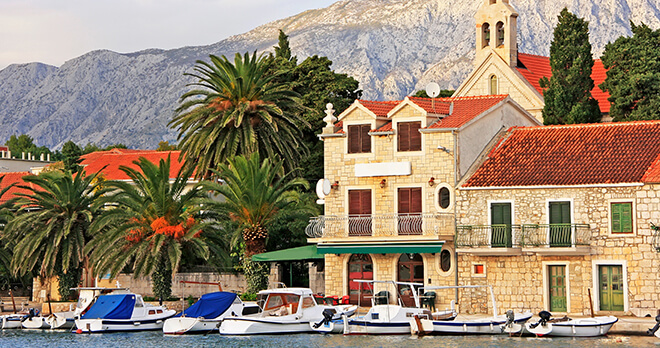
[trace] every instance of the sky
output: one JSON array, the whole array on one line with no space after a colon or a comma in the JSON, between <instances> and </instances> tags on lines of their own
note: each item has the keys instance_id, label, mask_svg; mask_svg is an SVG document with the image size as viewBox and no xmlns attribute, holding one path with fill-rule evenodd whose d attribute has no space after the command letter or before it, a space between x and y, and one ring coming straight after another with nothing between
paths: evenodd
<instances>
[{"instance_id":1,"label":"sky","mask_svg":"<svg viewBox=\"0 0 660 348\"><path fill-rule=\"evenodd\" d=\"M150 48L170 49L179 47L208 45L222 40L232 35L244 33L260 25L311 9L326 7L338 0L0 0L0 70L13 63L40 62L60 67L65 61L98 49L108 49L122 54Z\"/></svg>"}]
</instances>

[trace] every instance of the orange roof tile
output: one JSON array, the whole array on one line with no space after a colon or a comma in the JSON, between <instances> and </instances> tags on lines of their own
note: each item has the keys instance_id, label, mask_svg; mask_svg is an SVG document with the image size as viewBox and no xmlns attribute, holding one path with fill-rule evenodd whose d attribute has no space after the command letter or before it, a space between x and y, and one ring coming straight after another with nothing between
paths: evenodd
<instances>
[{"instance_id":1,"label":"orange roof tile","mask_svg":"<svg viewBox=\"0 0 660 348\"><path fill-rule=\"evenodd\" d=\"M453 104L453 109L450 115L444 117L426 128L430 129L453 128L458 128L507 98L507 95L488 95L486 96L474 96L460 97L436 98L435 102L435 111L438 111L438 105L440 104L442 108L447 110L445 114L449 114L450 105ZM430 113L433 113L433 105L430 98L423 98L409 97L410 100Z\"/></svg>"},{"instance_id":2,"label":"orange roof tile","mask_svg":"<svg viewBox=\"0 0 660 348\"><path fill-rule=\"evenodd\" d=\"M535 55L522 53L518 53L518 61L524 66L518 66L517 69L530 84L543 96L543 90L540 86L539 81L542 77L551 77L552 73L550 65L549 57ZM594 87L591 92L593 96L598 102L601 112L605 113L609 113L610 107L610 102L606 99L609 97L609 93L602 91L598 86L606 79L606 70L603 65L601 60L595 60L591 76L594 81Z\"/></svg>"},{"instance_id":3,"label":"orange roof tile","mask_svg":"<svg viewBox=\"0 0 660 348\"><path fill-rule=\"evenodd\" d=\"M166 160L169 155L171 159L170 178L176 177L183 164L179 159L180 151L133 150L127 151L123 149L120 151L104 151L93 153L83 156L83 160L81 164L88 175L95 172L101 171L107 180L129 180L129 178L124 172L119 169L121 165L133 168L139 168L133 162L143 157L155 164L159 163L160 159Z\"/></svg>"},{"instance_id":4,"label":"orange roof tile","mask_svg":"<svg viewBox=\"0 0 660 348\"><path fill-rule=\"evenodd\" d=\"M591 124L513 128L507 138L492 151L487 159L465 183L463 187L507 187L530 186L557 186L653 182L660 179L660 121L639 121L635 122Z\"/></svg>"},{"instance_id":5,"label":"orange roof tile","mask_svg":"<svg viewBox=\"0 0 660 348\"><path fill-rule=\"evenodd\" d=\"M3 189L12 184L23 185L27 185L31 187L35 187L31 184L28 184L24 182L22 178L27 175L31 175L31 172L9 172L5 173L0 173L3 178L0 184L0 189ZM30 193L30 191L25 189L14 186L7 191L0 199L0 203L3 203L14 197L18 193Z\"/></svg>"},{"instance_id":6,"label":"orange roof tile","mask_svg":"<svg viewBox=\"0 0 660 348\"><path fill-rule=\"evenodd\" d=\"M387 117L388 112L398 105L401 101L376 101L358 100L358 102L375 114L379 117Z\"/></svg>"}]
</instances>

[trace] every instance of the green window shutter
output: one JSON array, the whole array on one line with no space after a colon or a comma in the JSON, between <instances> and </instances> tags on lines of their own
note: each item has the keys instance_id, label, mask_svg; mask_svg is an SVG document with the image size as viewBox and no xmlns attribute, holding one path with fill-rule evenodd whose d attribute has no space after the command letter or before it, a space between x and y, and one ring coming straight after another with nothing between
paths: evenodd
<instances>
[{"instance_id":1,"label":"green window shutter","mask_svg":"<svg viewBox=\"0 0 660 348\"><path fill-rule=\"evenodd\" d=\"M505 224L510 225L511 223L511 203L492 203L491 206L491 225Z\"/></svg>"},{"instance_id":2,"label":"green window shutter","mask_svg":"<svg viewBox=\"0 0 660 348\"><path fill-rule=\"evenodd\" d=\"M571 223L570 214L570 202L550 202L549 206L550 210L550 223L553 224Z\"/></svg>"},{"instance_id":3,"label":"green window shutter","mask_svg":"<svg viewBox=\"0 0 660 348\"><path fill-rule=\"evenodd\" d=\"M611 207L612 215L611 219L612 221L612 233L628 233L632 232L632 203L612 203Z\"/></svg>"}]
</instances>

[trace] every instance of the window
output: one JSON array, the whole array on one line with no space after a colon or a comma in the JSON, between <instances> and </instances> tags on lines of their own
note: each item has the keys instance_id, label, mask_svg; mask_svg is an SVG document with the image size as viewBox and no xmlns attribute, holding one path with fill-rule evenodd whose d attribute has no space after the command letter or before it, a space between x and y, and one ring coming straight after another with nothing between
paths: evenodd
<instances>
[{"instance_id":1,"label":"window","mask_svg":"<svg viewBox=\"0 0 660 348\"><path fill-rule=\"evenodd\" d=\"M348 125L348 153L371 153L371 138L368 133L372 127L368 124L364 125Z\"/></svg>"},{"instance_id":2,"label":"window","mask_svg":"<svg viewBox=\"0 0 660 348\"><path fill-rule=\"evenodd\" d=\"M421 151L421 133L418 131L421 127L421 122L399 122L398 125L397 137L398 145L398 151Z\"/></svg>"},{"instance_id":3,"label":"window","mask_svg":"<svg viewBox=\"0 0 660 348\"><path fill-rule=\"evenodd\" d=\"M511 227L512 221L511 203L491 203L490 211L491 217L491 247L505 247L512 248L512 229Z\"/></svg>"},{"instance_id":4,"label":"window","mask_svg":"<svg viewBox=\"0 0 660 348\"><path fill-rule=\"evenodd\" d=\"M497 77L496 75L492 75L490 78L489 82L490 84L489 88L490 92L491 95L495 95L498 94L498 84Z\"/></svg>"},{"instance_id":5,"label":"window","mask_svg":"<svg viewBox=\"0 0 660 348\"><path fill-rule=\"evenodd\" d=\"M472 266L472 276L477 277L485 277L486 275L486 268L485 264L481 263L473 263Z\"/></svg>"},{"instance_id":6,"label":"window","mask_svg":"<svg viewBox=\"0 0 660 348\"><path fill-rule=\"evenodd\" d=\"M363 235L367 236L371 235L372 228L371 213L371 190L367 189L361 190L349 190L348 193L349 203L348 201L349 209L349 236L359 236Z\"/></svg>"},{"instance_id":7,"label":"window","mask_svg":"<svg viewBox=\"0 0 660 348\"><path fill-rule=\"evenodd\" d=\"M632 202L618 202L616 203L611 203L611 223L612 233L633 233Z\"/></svg>"},{"instance_id":8,"label":"window","mask_svg":"<svg viewBox=\"0 0 660 348\"><path fill-rule=\"evenodd\" d=\"M399 235L422 235L422 189L418 187L416 188L398 188L398 229Z\"/></svg>"},{"instance_id":9,"label":"window","mask_svg":"<svg viewBox=\"0 0 660 348\"><path fill-rule=\"evenodd\" d=\"M497 38L497 44L496 46L498 47L504 44L505 36L504 25L502 22L498 22L496 26Z\"/></svg>"},{"instance_id":10,"label":"window","mask_svg":"<svg viewBox=\"0 0 660 348\"><path fill-rule=\"evenodd\" d=\"M448 250L442 250L440 254L440 267L443 272L448 272L451 268L451 252Z\"/></svg>"},{"instance_id":11,"label":"window","mask_svg":"<svg viewBox=\"0 0 660 348\"><path fill-rule=\"evenodd\" d=\"M439 206L443 209L447 209L449 206L451 202L450 192L448 188L446 187L441 187L439 191L438 200Z\"/></svg>"},{"instance_id":12,"label":"window","mask_svg":"<svg viewBox=\"0 0 660 348\"><path fill-rule=\"evenodd\" d=\"M483 38L482 47L484 47L489 46L490 42L490 28L489 23L484 23L482 26L483 34Z\"/></svg>"}]
</instances>

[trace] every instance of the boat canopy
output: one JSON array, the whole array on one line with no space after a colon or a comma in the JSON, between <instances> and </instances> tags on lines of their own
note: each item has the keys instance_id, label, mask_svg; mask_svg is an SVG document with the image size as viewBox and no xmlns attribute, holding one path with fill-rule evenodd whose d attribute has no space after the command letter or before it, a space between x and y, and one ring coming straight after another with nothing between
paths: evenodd
<instances>
[{"instance_id":1,"label":"boat canopy","mask_svg":"<svg viewBox=\"0 0 660 348\"><path fill-rule=\"evenodd\" d=\"M178 314L174 317L182 317L180 316L188 317L210 319L214 319L221 315L230 307L237 297L237 294L229 292L214 292L205 294L195 303L181 313Z\"/></svg>"},{"instance_id":2,"label":"boat canopy","mask_svg":"<svg viewBox=\"0 0 660 348\"><path fill-rule=\"evenodd\" d=\"M108 295L99 296L97 300L81 318L82 319L129 319L131 318L136 301L136 294L112 294Z\"/></svg>"}]
</instances>

